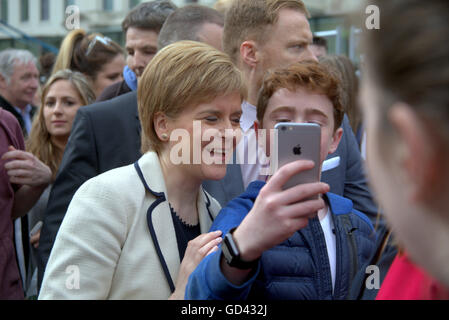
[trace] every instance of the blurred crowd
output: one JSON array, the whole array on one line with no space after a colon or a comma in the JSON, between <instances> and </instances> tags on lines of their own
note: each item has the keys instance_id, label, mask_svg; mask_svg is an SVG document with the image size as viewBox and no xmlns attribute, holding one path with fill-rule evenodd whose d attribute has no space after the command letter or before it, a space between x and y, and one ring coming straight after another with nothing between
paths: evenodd
<instances>
[{"instance_id":1,"label":"blurred crowd","mask_svg":"<svg viewBox=\"0 0 449 320\"><path fill-rule=\"evenodd\" d=\"M363 62L359 70L347 56L329 54L327 39L313 35L309 23L310 13L302 0L218 0L213 8L195 4L178 7L168 0L157 0L141 3L127 13L121 27L126 40L125 49L106 36L77 29L65 35L57 55L47 53L37 58L29 51L10 48L0 52L0 299L80 299L343 300L449 299L449 217L446 200L449 195L449 90L448 2L444 0L369 1L381 10L381 28L362 31ZM265 174L263 160L270 156L260 145L270 145L272 137L258 133L275 129L277 123L312 124L320 129L319 161L299 160L286 164L271 174ZM320 172L317 180L287 188L283 186L294 176L315 168ZM189 161L177 163L172 155L181 155ZM213 161L196 160L197 152ZM250 153L251 146L257 146L257 156ZM253 156L258 159L254 164L247 160ZM239 158L244 162L225 161Z\"/></svg>"}]
</instances>

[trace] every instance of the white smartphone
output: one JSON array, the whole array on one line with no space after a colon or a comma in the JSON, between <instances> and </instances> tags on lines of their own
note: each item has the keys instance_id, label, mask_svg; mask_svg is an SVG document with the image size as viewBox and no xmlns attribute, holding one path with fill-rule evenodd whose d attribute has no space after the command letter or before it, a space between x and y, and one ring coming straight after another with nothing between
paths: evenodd
<instances>
[{"instance_id":1,"label":"white smartphone","mask_svg":"<svg viewBox=\"0 0 449 320\"><path fill-rule=\"evenodd\" d=\"M277 129L277 138L275 142L277 153L277 170L288 163L299 160L312 160L316 165L310 170L304 171L294 176L285 184L283 188L286 189L300 184L317 182L320 181L320 156L321 130L320 126L316 124L304 123L279 123L275 125L275 129Z\"/></svg>"}]
</instances>

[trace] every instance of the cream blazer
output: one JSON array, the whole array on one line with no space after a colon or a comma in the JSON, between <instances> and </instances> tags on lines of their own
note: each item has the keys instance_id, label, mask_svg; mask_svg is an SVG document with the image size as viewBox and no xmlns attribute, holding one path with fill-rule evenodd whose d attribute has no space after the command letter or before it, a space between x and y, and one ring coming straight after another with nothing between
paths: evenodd
<instances>
[{"instance_id":1,"label":"cream blazer","mask_svg":"<svg viewBox=\"0 0 449 320\"><path fill-rule=\"evenodd\" d=\"M167 299L171 294L169 281L176 282L180 264L179 252L169 204L165 199L166 189L157 153L149 152L138 160L138 166L132 165L111 170L89 180L81 186L74 196L59 230L46 269L40 293L39 299ZM214 218L220 210L220 205L201 188L197 202L201 232L208 232ZM140 177L138 172L141 168Z\"/></svg>"}]
</instances>

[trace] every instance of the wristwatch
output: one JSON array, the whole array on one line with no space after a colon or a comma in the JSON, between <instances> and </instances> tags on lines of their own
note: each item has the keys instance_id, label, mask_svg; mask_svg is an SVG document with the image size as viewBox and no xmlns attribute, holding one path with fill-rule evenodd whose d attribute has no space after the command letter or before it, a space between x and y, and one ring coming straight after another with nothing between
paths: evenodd
<instances>
[{"instance_id":1,"label":"wristwatch","mask_svg":"<svg viewBox=\"0 0 449 320\"><path fill-rule=\"evenodd\" d=\"M233 228L226 234L223 240L222 249L223 254L226 261L228 265L235 268L247 270L247 269L251 269L257 266L259 259L251 261L245 261L241 259L240 254L238 247L235 242L232 235L236 228Z\"/></svg>"}]
</instances>

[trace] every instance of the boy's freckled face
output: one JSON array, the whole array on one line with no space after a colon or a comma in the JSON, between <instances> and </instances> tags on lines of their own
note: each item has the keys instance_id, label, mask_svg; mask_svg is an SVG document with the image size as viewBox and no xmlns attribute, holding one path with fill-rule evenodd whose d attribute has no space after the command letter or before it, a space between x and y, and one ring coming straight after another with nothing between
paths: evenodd
<instances>
[{"instance_id":1,"label":"boy's freckled face","mask_svg":"<svg viewBox=\"0 0 449 320\"><path fill-rule=\"evenodd\" d=\"M321 126L321 164L329 153L333 153L338 145L340 128L334 133L334 126L333 105L327 96L299 88L295 91L290 91L284 88L276 91L269 100L263 119L263 129L269 130L274 128L275 125L280 122L307 123L315 123Z\"/></svg>"}]
</instances>

